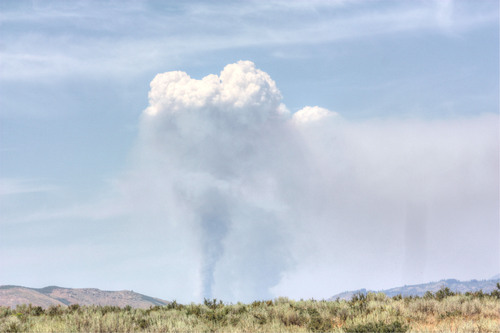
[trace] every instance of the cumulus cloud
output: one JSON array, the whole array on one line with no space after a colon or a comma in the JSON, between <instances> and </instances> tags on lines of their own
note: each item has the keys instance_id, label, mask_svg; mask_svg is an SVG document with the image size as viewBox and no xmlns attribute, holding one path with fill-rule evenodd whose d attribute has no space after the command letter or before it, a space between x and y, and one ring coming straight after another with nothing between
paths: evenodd
<instances>
[{"instance_id":1,"label":"cumulus cloud","mask_svg":"<svg viewBox=\"0 0 500 333\"><path fill-rule=\"evenodd\" d=\"M157 75L150 84L149 103L140 120L140 135L134 157L135 165L118 187L137 212L129 217L132 224L141 221L138 231L148 237L162 237L165 244L162 250L163 264L169 267L164 283L168 297L187 300L215 297L230 301L247 301L282 295L294 297L322 297L352 287L384 287L403 282L418 282L422 279L449 277L469 278L498 262L498 191L498 147L497 114L457 120L372 120L361 122L347 121L335 112L316 106L308 106L291 115L281 103L281 95L271 77L247 60L226 66L219 75L209 75L198 81L183 72L170 72Z\"/></svg>"},{"instance_id":2,"label":"cumulus cloud","mask_svg":"<svg viewBox=\"0 0 500 333\"><path fill-rule=\"evenodd\" d=\"M329 117L337 116L338 114L334 112L328 110L317 106L311 107L312 106L307 106L293 114L292 120L296 123L308 123L321 121Z\"/></svg>"}]
</instances>

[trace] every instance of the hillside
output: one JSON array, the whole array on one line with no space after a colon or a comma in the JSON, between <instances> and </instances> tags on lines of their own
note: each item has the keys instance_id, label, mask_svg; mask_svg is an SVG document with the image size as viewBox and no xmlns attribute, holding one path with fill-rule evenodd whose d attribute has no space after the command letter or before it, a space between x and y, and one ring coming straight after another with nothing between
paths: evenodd
<instances>
[{"instance_id":1,"label":"hillside","mask_svg":"<svg viewBox=\"0 0 500 333\"><path fill-rule=\"evenodd\" d=\"M105 291L93 288L64 288L55 286L51 286L43 288L30 288L18 286L5 285L7 286L0 286L0 306L6 306L14 308L17 304L30 304L47 308L53 305L67 306L72 304L89 305L106 305L124 307L128 305L135 308L147 308L158 305L166 305L170 302L160 299L151 297L130 291L125 290L121 291ZM422 296L428 291L435 293L440 289L446 287L453 291L462 293L482 290L484 292L489 293L496 288L496 283L500 282L500 278L486 280L478 280L462 281L450 279L415 285L407 285L384 290L370 290L362 289L351 291L347 291L333 296L326 300L344 299L349 300L355 294L372 292L376 293L381 292L390 297L397 295L408 296Z\"/></svg>"},{"instance_id":2,"label":"hillside","mask_svg":"<svg viewBox=\"0 0 500 333\"><path fill-rule=\"evenodd\" d=\"M398 295L407 296L423 296L428 291L435 293L437 291L442 288L448 287L451 291L463 293L468 292L473 292L481 290L488 293L495 289L496 289L496 283L500 282L500 278L485 280L479 280L461 281L453 279L442 280L435 282L431 282L423 284L411 285L407 285L384 290L380 290L376 291L372 290L361 289L353 291L348 291L334 295L327 300L343 299L350 300L354 294L362 293L365 294L369 292L377 293L381 292L390 297Z\"/></svg>"},{"instance_id":3,"label":"hillside","mask_svg":"<svg viewBox=\"0 0 500 333\"><path fill-rule=\"evenodd\" d=\"M74 304L87 305L108 305L124 307L128 305L135 308L148 308L151 306L168 304L168 302L160 299L125 290L121 291L106 291L90 288L64 288L53 286L42 288L30 288L19 286L0 286L0 306L5 306L14 307L19 304L30 304L46 308L52 305L60 305L62 306Z\"/></svg>"}]
</instances>

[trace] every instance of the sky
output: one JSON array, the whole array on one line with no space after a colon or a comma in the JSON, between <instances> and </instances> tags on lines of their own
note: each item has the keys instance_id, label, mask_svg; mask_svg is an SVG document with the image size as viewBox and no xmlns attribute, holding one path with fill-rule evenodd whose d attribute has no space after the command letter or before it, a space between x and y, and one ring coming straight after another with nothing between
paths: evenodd
<instances>
[{"instance_id":1,"label":"sky","mask_svg":"<svg viewBox=\"0 0 500 333\"><path fill-rule=\"evenodd\" d=\"M228 302L246 302L277 297L326 299L339 292L364 288L376 290L443 279L487 279L500 272L499 170L499 1L188 1L5 1L0 2L0 285L90 287L108 290L130 290L172 301L197 302L213 297Z\"/></svg>"}]
</instances>

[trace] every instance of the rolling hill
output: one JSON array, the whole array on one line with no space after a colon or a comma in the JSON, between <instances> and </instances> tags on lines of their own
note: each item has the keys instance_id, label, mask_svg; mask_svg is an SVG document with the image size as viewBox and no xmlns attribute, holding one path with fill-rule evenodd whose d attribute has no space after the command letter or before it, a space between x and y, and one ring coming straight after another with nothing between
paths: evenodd
<instances>
[{"instance_id":1,"label":"rolling hill","mask_svg":"<svg viewBox=\"0 0 500 333\"><path fill-rule=\"evenodd\" d=\"M434 293L443 288L448 287L451 291L463 293L468 292L473 292L481 290L488 293L495 289L496 289L496 283L500 282L500 278L495 278L488 280L479 280L461 281L454 279L440 280L440 281L414 285L407 285L384 290L378 290L378 291L362 289L340 293L329 298L328 300L343 299L350 300L354 294L372 292L376 293L381 292L390 297L398 295L407 296L423 296L428 291Z\"/></svg>"},{"instance_id":2,"label":"rolling hill","mask_svg":"<svg viewBox=\"0 0 500 333\"><path fill-rule=\"evenodd\" d=\"M55 286L51 286L43 288L31 288L19 286L8 285L0 286L0 306L6 306L14 308L19 304L30 304L47 308L54 305L66 306L74 304L85 305L106 305L124 307L128 305L135 308L148 308L151 306L159 306L166 305L170 302L161 299L152 297L126 290L118 291L105 291L93 288L64 288ZM397 295L408 296L422 296L428 291L435 293L440 289L446 287L453 291L462 293L482 290L484 292L488 293L497 288L495 284L500 282L500 278L496 276L492 279L488 280L479 280L461 281L453 279L442 280L423 284L409 285L378 291L362 289L340 293L328 298L327 300L345 299L347 300L351 299L353 295L360 293L365 294L369 292L381 292L390 297Z\"/></svg>"},{"instance_id":3,"label":"rolling hill","mask_svg":"<svg viewBox=\"0 0 500 333\"><path fill-rule=\"evenodd\" d=\"M43 288L31 288L7 285L8 286L0 286L0 306L5 306L14 307L19 304L30 304L47 308L53 305L58 305L65 306L73 304L86 305L107 305L124 307L128 305L135 308L148 308L152 306L169 304L167 301L126 290L120 291L107 291L91 288L64 288L55 286L51 286Z\"/></svg>"}]
</instances>

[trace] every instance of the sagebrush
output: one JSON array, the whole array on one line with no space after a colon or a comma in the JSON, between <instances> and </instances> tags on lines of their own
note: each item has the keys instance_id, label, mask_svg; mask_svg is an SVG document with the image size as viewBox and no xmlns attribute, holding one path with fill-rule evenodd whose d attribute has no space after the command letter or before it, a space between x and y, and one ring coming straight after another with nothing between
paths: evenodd
<instances>
[{"instance_id":1,"label":"sagebrush","mask_svg":"<svg viewBox=\"0 0 500 333\"><path fill-rule=\"evenodd\" d=\"M390 298L381 293L357 294L350 300L323 301L309 300L294 301L284 298L266 301L258 301L248 304L226 304L217 300L207 300L202 304L180 304L174 301L165 306L158 306L147 309L135 309L128 306L123 308L112 306L80 306L76 304L67 307L55 306L44 309L38 306L20 305L13 309L0 306L0 332L463 332L500 332L500 285L497 290L489 294L482 292L458 294L445 288L433 294L429 293L422 297L405 297L397 296Z\"/></svg>"}]
</instances>

